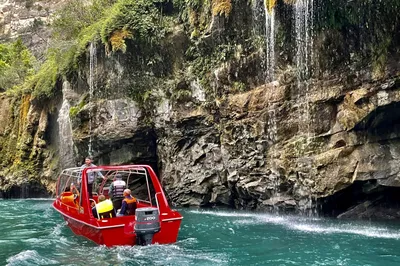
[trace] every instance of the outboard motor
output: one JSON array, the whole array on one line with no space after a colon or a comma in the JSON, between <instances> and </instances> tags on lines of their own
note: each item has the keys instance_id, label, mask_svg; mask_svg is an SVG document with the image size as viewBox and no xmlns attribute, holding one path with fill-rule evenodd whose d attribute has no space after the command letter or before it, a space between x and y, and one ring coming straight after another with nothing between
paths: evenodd
<instances>
[{"instance_id":1,"label":"outboard motor","mask_svg":"<svg viewBox=\"0 0 400 266\"><path fill-rule=\"evenodd\" d=\"M136 235L136 243L139 245L148 245L152 243L153 237L155 233L159 232L161 227L159 217L159 212L157 208L149 207L143 208L137 208L135 212L136 218L136 222L134 228Z\"/></svg>"}]
</instances>

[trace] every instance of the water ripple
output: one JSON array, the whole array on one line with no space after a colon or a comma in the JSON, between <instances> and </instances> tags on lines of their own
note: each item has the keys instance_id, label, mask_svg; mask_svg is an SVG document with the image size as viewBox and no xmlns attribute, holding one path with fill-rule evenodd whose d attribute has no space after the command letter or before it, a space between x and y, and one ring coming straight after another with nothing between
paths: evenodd
<instances>
[{"instance_id":1,"label":"water ripple","mask_svg":"<svg viewBox=\"0 0 400 266\"><path fill-rule=\"evenodd\" d=\"M60 215L51 209L51 200L28 201L0 201L0 223L2 227L0 231L0 265L154 265L211 265L215 266L236 265L350 265L395 266L400 265L400 251L398 247L400 236L400 226L395 224L342 221L338 220L234 211L226 211L208 210L204 211L185 209L180 210L185 217L176 244L109 248L97 245L83 237L74 235Z\"/></svg>"},{"instance_id":2,"label":"water ripple","mask_svg":"<svg viewBox=\"0 0 400 266\"><path fill-rule=\"evenodd\" d=\"M37 251L33 250L27 250L19 253L7 259L7 266L21 266L28 265L26 266L37 265L54 265L58 263L58 262L54 260L48 259L39 255Z\"/></svg>"}]
</instances>

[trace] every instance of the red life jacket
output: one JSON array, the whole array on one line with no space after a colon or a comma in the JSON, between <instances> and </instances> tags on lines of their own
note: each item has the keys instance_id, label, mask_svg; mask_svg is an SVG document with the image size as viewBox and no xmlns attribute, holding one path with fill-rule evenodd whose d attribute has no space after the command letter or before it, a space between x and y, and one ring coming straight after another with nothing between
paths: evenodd
<instances>
[{"instance_id":1,"label":"red life jacket","mask_svg":"<svg viewBox=\"0 0 400 266\"><path fill-rule=\"evenodd\" d=\"M126 211L124 215L135 215L135 211L137 207L137 202L135 198L134 197L130 198L132 199L126 198L122 201L126 202L127 206Z\"/></svg>"}]
</instances>

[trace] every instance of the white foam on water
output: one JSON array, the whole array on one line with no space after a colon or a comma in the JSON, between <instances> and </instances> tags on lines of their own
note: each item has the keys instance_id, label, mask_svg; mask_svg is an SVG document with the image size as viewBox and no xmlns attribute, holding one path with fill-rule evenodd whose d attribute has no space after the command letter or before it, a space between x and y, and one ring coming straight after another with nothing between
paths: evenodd
<instances>
[{"instance_id":1,"label":"white foam on water","mask_svg":"<svg viewBox=\"0 0 400 266\"><path fill-rule=\"evenodd\" d=\"M212 215L214 216L227 217L254 217L258 214L245 213L233 212L221 212L201 210L193 210L188 212L198 214Z\"/></svg>"},{"instance_id":2,"label":"white foam on water","mask_svg":"<svg viewBox=\"0 0 400 266\"><path fill-rule=\"evenodd\" d=\"M328 226L323 226L311 224L298 224L288 226L293 229L305 232L317 233L322 234L351 234L360 235L373 238L397 239L400 239L400 233L397 233L397 231L392 231L388 229L384 228L372 227L362 227L350 225Z\"/></svg>"},{"instance_id":3,"label":"white foam on water","mask_svg":"<svg viewBox=\"0 0 400 266\"><path fill-rule=\"evenodd\" d=\"M27 238L29 239L24 239L22 240L23 242L35 245L40 245L42 246L49 243L49 240L38 238Z\"/></svg>"},{"instance_id":4,"label":"white foam on water","mask_svg":"<svg viewBox=\"0 0 400 266\"><path fill-rule=\"evenodd\" d=\"M197 244L199 242L197 238L190 237L182 240L179 240L178 243L183 244Z\"/></svg>"},{"instance_id":5,"label":"white foam on water","mask_svg":"<svg viewBox=\"0 0 400 266\"><path fill-rule=\"evenodd\" d=\"M65 223L58 224L55 226L50 234L52 236L59 236L61 234L61 230L65 227L66 223L64 222Z\"/></svg>"},{"instance_id":6,"label":"white foam on water","mask_svg":"<svg viewBox=\"0 0 400 266\"><path fill-rule=\"evenodd\" d=\"M49 208L45 210L43 214L43 218L50 218L54 212L55 211L51 208Z\"/></svg>"},{"instance_id":7,"label":"white foam on water","mask_svg":"<svg viewBox=\"0 0 400 266\"><path fill-rule=\"evenodd\" d=\"M16 265L20 266L27 265L43 265L58 264L58 262L57 261L45 258L39 255L37 251L31 250L26 250L8 258L7 261L7 266L11 266Z\"/></svg>"},{"instance_id":8,"label":"white foam on water","mask_svg":"<svg viewBox=\"0 0 400 266\"><path fill-rule=\"evenodd\" d=\"M199 214L216 216L220 217L224 217L245 218L251 218L256 219L262 221L275 221L277 222L282 221L285 219L283 217L274 215L266 214L249 213L233 212L225 212L207 211L203 211L195 210L193 211L189 211L192 213Z\"/></svg>"},{"instance_id":9,"label":"white foam on water","mask_svg":"<svg viewBox=\"0 0 400 266\"><path fill-rule=\"evenodd\" d=\"M67 246L73 243L73 242L74 241L69 238L62 236L60 237L58 237L52 240L54 244L55 243L59 248L60 246L61 243L62 245L63 246Z\"/></svg>"},{"instance_id":10,"label":"white foam on water","mask_svg":"<svg viewBox=\"0 0 400 266\"><path fill-rule=\"evenodd\" d=\"M382 227L347 224L343 224L338 220L338 225L324 224L317 224L324 220L320 218L308 218L293 216L275 216L268 214L249 213L229 212L203 211L195 210L190 212L195 214L210 215L220 217L228 217L237 218L234 222L234 224L248 225L271 224L280 225L292 230L300 231L308 233L327 234L351 234L374 238L396 239L400 239L400 233L396 230L392 230ZM251 218L249 219L243 219L245 218Z\"/></svg>"},{"instance_id":11,"label":"white foam on water","mask_svg":"<svg viewBox=\"0 0 400 266\"><path fill-rule=\"evenodd\" d=\"M218 252L207 252L198 250L194 251L181 246L176 245L178 244L160 245L156 244L147 246L119 247L111 248L116 250L118 260L124 262L135 260L135 262L142 261L142 264L163 265L183 265L198 264L209 265L213 264L222 265L228 264L229 259L226 254ZM197 239L191 238L188 240L182 240L179 244L196 241L197 243ZM154 254L158 254L158 256L154 256Z\"/></svg>"}]
</instances>

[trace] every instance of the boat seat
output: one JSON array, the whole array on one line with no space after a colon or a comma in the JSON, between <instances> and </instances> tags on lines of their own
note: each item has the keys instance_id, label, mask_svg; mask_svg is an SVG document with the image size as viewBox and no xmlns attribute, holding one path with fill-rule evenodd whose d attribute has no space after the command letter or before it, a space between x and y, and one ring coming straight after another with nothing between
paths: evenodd
<instances>
[{"instance_id":1,"label":"boat seat","mask_svg":"<svg viewBox=\"0 0 400 266\"><path fill-rule=\"evenodd\" d=\"M122 200L125 198L122 197L115 197L117 198L113 198L112 201L114 208L114 209L118 209L117 210L121 208L122 204Z\"/></svg>"},{"instance_id":2,"label":"boat seat","mask_svg":"<svg viewBox=\"0 0 400 266\"><path fill-rule=\"evenodd\" d=\"M113 210L106 212L98 214L99 219L103 219L112 218L116 217L116 213L114 208Z\"/></svg>"},{"instance_id":3,"label":"boat seat","mask_svg":"<svg viewBox=\"0 0 400 266\"><path fill-rule=\"evenodd\" d=\"M71 192L63 192L60 197L61 202L65 204L66 205L73 207L77 207L78 206L77 201L77 196L75 195Z\"/></svg>"}]
</instances>

